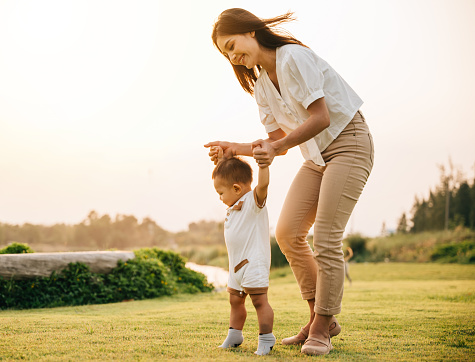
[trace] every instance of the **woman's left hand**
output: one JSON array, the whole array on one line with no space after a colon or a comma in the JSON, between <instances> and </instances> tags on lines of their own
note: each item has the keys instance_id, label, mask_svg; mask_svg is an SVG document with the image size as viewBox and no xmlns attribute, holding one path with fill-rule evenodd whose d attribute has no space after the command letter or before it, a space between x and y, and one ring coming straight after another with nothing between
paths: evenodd
<instances>
[{"instance_id":1,"label":"woman's left hand","mask_svg":"<svg viewBox=\"0 0 475 362\"><path fill-rule=\"evenodd\" d=\"M253 142L252 145L253 156L258 164L258 166L262 168L267 167L271 165L275 156L276 156L276 151L272 145L272 143L260 139Z\"/></svg>"}]
</instances>

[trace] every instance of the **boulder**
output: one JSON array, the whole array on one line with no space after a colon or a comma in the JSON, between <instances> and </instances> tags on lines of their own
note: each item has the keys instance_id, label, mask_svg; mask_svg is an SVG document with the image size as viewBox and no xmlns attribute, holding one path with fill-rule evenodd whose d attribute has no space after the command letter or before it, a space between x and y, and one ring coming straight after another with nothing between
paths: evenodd
<instances>
[{"instance_id":1,"label":"boulder","mask_svg":"<svg viewBox=\"0 0 475 362\"><path fill-rule=\"evenodd\" d=\"M122 251L90 251L88 252L67 252L45 253L11 254L0 255L0 276L5 278L22 279L27 279L37 277L49 277L53 271L59 272L67 267L71 263L81 262L89 266L91 271L95 273L109 273L112 269L116 267L119 260L125 261L135 258L134 252Z\"/></svg>"}]
</instances>

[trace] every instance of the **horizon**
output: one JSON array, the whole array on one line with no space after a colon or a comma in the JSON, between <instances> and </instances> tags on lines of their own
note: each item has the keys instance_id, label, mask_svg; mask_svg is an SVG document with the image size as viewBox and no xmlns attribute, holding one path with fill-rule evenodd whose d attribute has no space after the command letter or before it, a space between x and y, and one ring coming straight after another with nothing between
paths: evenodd
<instances>
[{"instance_id":1,"label":"horizon","mask_svg":"<svg viewBox=\"0 0 475 362\"><path fill-rule=\"evenodd\" d=\"M212 165L203 144L216 140L249 142L266 137L254 99L242 90L227 62L211 43L211 27L221 11L238 5L262 17L271 17L292 10L298 20L283 26L336 69L365 102L362 108L375 142L375 163L372 173L344 233L359 233L369 237L378 236L384 222L388 230L395 229L402 214L410 211L416 197L425 197L439 182L439 166L452 160L469 181L475 179L475 124L471 107L475 86L475 29L475 1L465 0L449 3L443 0L400 1L344 0L328 3L313 3L297 0L290 6L281 0L266 4L251 1L167 2L146 1L138 3L107 1L98 3L90 0L75 3L51 1L0 2L0 155L0 223L47 225L80 223L92 209L102 215L131 215L140 220L148 216L168 232L185 231L190 223L206 220L219 222L224 219L226 207L220 202L211 182ZM270 227L274 230L287 189L304 159L295 147L271 165L268 203Z\"/></svg>"}]
</instances>

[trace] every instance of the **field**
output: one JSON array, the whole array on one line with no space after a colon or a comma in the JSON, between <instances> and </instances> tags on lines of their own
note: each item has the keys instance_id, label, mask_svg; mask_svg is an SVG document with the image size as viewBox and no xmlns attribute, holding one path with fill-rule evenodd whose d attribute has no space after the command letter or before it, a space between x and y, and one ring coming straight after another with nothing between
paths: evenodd
<instances>
[{"instance_id":1,"label":"field","mask_svg":"<svg viewBox=\"0 0 475 362\"><path fill-rule=\"evenodd\" d=\"M346 285L342 313L338 318L343 328L342 333L332 340L335 349L326 357L310 357L301 354L299 347L282 346L279 340L296 333L307 318L308 308L300 298L297 286L289 268L273 270L269 298L275 312L275 333L278 342L269 356L259 358L253 354L257 346L257 320L251 304L248 300L248 319L244 331L245 341L241 347L233 350L222 350L217 348L227 333L229 311L226 292L192 295L181 295L151 300L87 306L0 312L0 360L28 359L41 360L152 360L166 359L187 360L248 360L258 358L270 360L300 360L321 359L341 361L411 361L415 360L448 361L475 361L475 265L382 263L378 264L351 264L352 286Z\"/></svg>"}]
</instances>

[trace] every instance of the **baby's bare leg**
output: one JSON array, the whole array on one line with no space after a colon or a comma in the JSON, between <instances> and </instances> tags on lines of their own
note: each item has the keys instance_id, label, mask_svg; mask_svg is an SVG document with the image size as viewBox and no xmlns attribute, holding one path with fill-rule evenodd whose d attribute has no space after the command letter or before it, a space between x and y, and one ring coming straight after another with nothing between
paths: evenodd
<instances>
[{"instance_id":1,"label":"baby's bare leg","mask_svg":"<svg viewBox=\"0 0 475 362\"><path fill-rule=\"evenodd\" d=\"M237 296L230 293L230 303L231 307L230 318L230 328L241 330L243 329L247 316L247 312L245 306L245 302L246 296Z\"/></svg>"},{"instance_id":2,"label":"baby's bare leg","mask_svg":"<svg viewBox=\"0 0 475 362\"><path fill-rule=\"evenodd\" d=\"M259 327L259 333L264 334L271 333L273 328L274 314L273 310L268 302L267 293L265 294L250 295L251 299L256 310L258 319Z\"/></svg>"},{"instance_id":3,"label":"baby's bare leg","mask_svg":"<svg viewBox=\"0 0 475 362\"><path fill-rule=\"evenodd\" d=\"M231 307L230 318L230 326L228 332L227 338L219 348L225 348L236 347L243 343L243 337L242 330L247 316L247 312L245 306L245 296L238 296L230 293L230 303Z\"/></svg>"},{"instance_id":4,"label":"baby's bare leg","mask_svg":"<svg viewBox=\"0 0 475 362\"><path fill-rule=\"evenodd\" d=\"M272 349L275 344L276 339L272 332L273 327L274 313L268 301L267 294L259 294L255 295L251 295L251 299L256 310L258 319L259 327L259 333L258 348L255 354L261 355L265 355L269 353Z\"/></svg>"}]
</instances>

